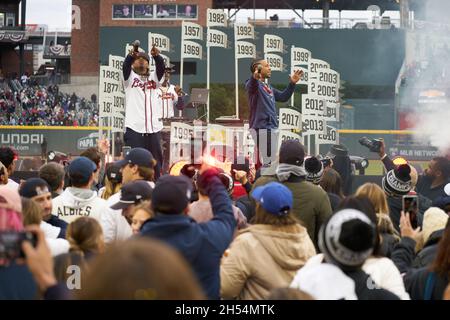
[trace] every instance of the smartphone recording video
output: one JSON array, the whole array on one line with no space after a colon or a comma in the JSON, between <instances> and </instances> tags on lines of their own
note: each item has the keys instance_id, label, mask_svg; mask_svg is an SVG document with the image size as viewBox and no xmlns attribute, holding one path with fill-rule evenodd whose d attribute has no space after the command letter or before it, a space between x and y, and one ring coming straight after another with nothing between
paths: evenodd
<instances>
[{"instance_id":1,"label":"smartphone recording video","mask_svg":"<svg viewBox=\"0 0 450 320\"><path fill-rule=\"evenodd\" d=\"M417 218L419 207L419 201L417 195L404 195L402 201L402 206L403 212L408 213L410 218L411 225L414 229L418 227L418 223Z\"/></svg>"}]
</instances>

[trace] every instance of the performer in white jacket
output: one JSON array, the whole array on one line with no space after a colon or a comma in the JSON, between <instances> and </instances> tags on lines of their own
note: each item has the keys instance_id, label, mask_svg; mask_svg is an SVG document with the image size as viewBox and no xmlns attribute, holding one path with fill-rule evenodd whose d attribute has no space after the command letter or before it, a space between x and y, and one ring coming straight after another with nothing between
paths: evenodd
<instances>
[{"instance_id":1,"label":"performer in white jacket","mask_svg":"<svg viewBox=\"0 0 450 320\"><path fill-rule=\"evenodd\" d=\"M65 189L61 195L53 199L53 204L52 213L68 223L70 223L79 217L84 216L88 216L97 219L100 223L102 214L106 209L106 201L98 197L96 192L91 190L91 187L94 182L94 173L96 170L96 165L92 161L85 157L79 157L70 163L68 170L69 176L72 186Z\"/></svg>"}]
</instances>

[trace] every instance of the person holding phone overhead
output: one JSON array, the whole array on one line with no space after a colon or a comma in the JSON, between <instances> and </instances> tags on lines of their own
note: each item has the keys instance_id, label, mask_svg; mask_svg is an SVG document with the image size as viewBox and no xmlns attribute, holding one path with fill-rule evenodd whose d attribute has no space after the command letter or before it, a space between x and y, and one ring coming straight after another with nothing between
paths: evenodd
<instances>
[{"instance_id":1,"label":"person holding phone overhead","mask_svg":"<svg viewBox=\"0 0 450 320\"><path fill-rule=\"evenodd\" d=\"M277 111L275 101L286 102L294 94L295 85L303 75L303 71L297 69L289 78L289 83L284 91L280 91L274 88L265 81L271 77L271 68L266 60L261 59L254 60L250 66L250 70L253 75L245 82L245 89L247 93L250 112L249 124L254 142L255 141L258 151L257 169L264 165L269 165L271 157L275 156L276 146L275 148L278 125Z\"/></svg>"}]
</instances>

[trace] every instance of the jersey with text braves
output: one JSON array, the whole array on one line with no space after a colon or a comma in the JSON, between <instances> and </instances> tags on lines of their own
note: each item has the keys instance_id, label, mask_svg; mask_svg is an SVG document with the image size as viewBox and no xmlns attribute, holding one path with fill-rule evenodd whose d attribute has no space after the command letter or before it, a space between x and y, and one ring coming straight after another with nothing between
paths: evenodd
<instances>
[{"instance_id":1,"label":"jersey with text braves","mask_svg":"<svg viewBox=\"0 0 450 320\"><path fill-rule=\"evenodd\" d=\"M151 72L149 77L142 77L131 70L130 76L124 81L126 105L125 127L132 129L134 131L141 133L155 133L161 131L163 127L162 119L162 109L161 109L158 96L160 84L157 78L156 72Z\"/></svg>"},{"instance_id":2,"label":"jersey with text braves","mask_svg":"<svg viewBox=\"0 0 450 320\"><path fill-rule=\"evenodd\" d=\"M175 90L175 86L173 85L169 85L169 87L165 87L161 86L158 90L158 100L160 103L160 107L162 111L162 119L165 119L174 117L174 109L176 104L178 100L178 96Z\"/></svg>"}]
</instances>

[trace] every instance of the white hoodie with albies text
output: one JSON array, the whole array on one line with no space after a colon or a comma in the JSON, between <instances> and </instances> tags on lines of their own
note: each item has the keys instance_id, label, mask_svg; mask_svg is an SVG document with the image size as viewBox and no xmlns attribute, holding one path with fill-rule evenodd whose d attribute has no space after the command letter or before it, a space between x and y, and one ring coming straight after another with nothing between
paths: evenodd
<instances>
[{"instance_id":1,"label":"white hoodie with albies text","mask_svg":"<svg viewBox=\"0 0 450 320\"><path fill-rule=\"evenodd\" d=\"M99 222L101 221L101 217L107 208L105 200L98 197L96 192L88 189L83 189L72 187L67 187L62 194L52 200L52 213L69 224L80 217L86 216L94 218Z\"/></svg>"}]
</instances>

